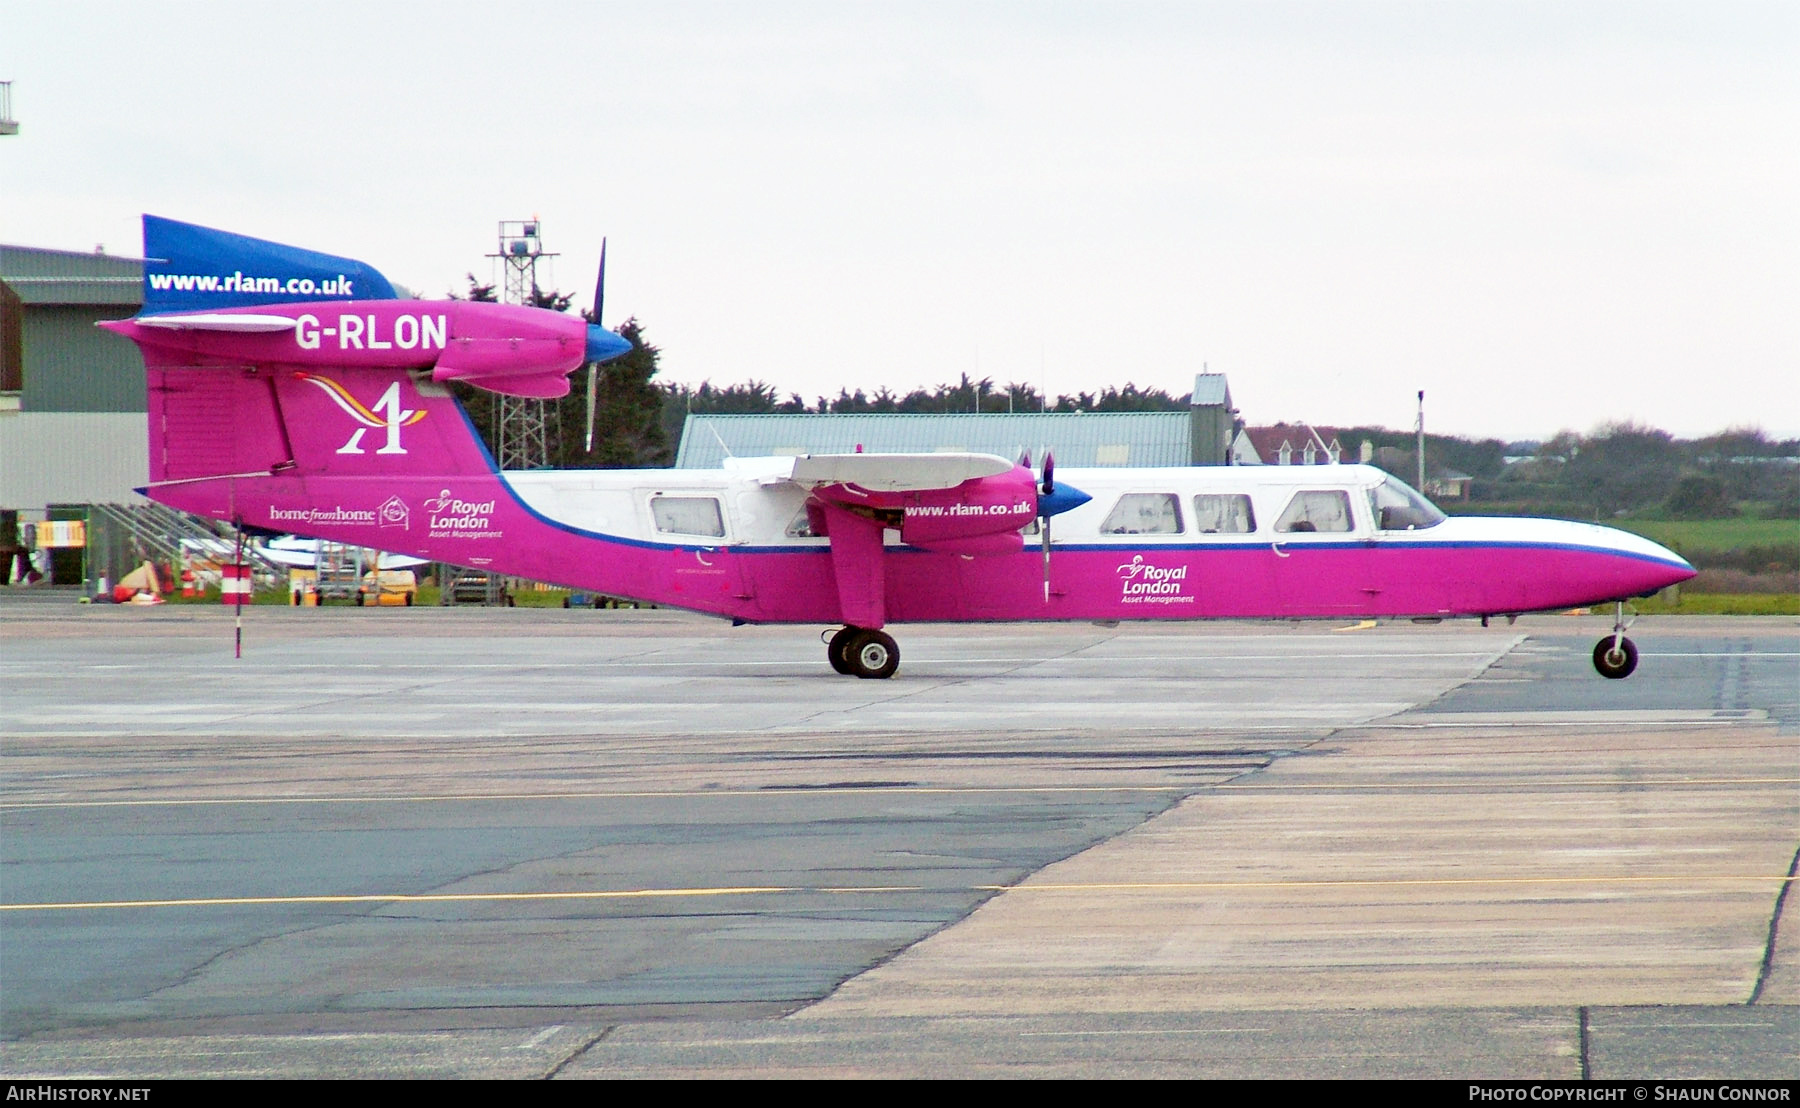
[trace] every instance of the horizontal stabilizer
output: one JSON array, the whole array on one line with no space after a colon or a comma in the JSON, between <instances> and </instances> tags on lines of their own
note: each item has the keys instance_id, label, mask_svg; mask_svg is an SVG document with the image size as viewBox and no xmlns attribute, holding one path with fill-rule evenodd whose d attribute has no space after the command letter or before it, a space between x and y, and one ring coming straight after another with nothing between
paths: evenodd
<instances>
[{"instance_id":1,"label":"horizontal stabilizer","mask_svg":"<svg viewBox=\"0 0 1800 1108\"><path fill-rule=\"evenodd\" d=\"M824 455L803 455L794 459L791 481L809 488L833 484L854 485L867 490L884 492L949 489L971 480L1012 472L1015 464L996 455L975 453L894 454L855 453Z\"/></svg>"},{"instance_id":2,"label":"horizontal stabilizer","mask_svg":"<svg viewBox=\"0 0 1800 1108\"><path fill-rule=\"evenodd\" d=\"M173 330L197 330L248 333L276 332L293 330L296 326L296 319L281 316L252 314L194 313L188 314L143 317L134 321L142 326Z\"/></svg>"}]
</instances>

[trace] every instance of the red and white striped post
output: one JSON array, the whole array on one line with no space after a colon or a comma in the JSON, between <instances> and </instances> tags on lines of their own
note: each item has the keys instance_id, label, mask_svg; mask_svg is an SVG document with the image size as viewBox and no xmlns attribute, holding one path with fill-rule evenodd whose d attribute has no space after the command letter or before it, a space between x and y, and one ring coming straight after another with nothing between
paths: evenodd
<instances>
[{"instance_id":1,"label":"red and white striped post","mask_svg":"<svg viewBox=\"0 0 1800 1108\"><path fill-rule=\"evenodd\" d=\"M249 601L252 583L249 564L226 564L222 566L221 591L222 604L241 606Z\"/></svg>"}]
</instances>

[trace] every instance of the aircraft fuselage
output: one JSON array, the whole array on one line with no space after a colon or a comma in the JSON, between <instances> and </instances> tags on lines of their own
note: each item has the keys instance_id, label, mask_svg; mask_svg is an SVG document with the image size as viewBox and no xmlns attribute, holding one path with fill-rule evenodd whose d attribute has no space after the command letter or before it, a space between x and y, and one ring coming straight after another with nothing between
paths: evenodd
<instances>
[{"instance_id":1,"label":"aircraft fuselage","mask_svg":"<svg viewBox=\"0 0 1800 1108\"><path fill-rule=\"evenodd\" d=\"M1554 520L1454 516L1426 527L1380 529L1371 493L1389 477L1370 466L1326 466L1062 470L1057 477L1093 499L1054 519L1047 597L1039 536L1032 527L1019 551L985 554L946 553L907 545L894 528L885 530L880 564L887 622L980 620L1415 617L1488 615L1596 604L1646 594L1692 575L1687 563L1648 540L1608 527ZM725 470L555 471L333 479L323 504L318 480L272 476L166 486L152 494L174 506L243 522L752 622L843 622L827 537L809 533L806 488L765 480L768 460L747 460ZM1343 509L1327 531L1281 528L1282 514L1302 495ZM1226 533L1200 525L1216 522L1221 497L1247 505ZM1154 506L1154 518L1117 519L1127 496Z\"/></svg>"}]
</instances>

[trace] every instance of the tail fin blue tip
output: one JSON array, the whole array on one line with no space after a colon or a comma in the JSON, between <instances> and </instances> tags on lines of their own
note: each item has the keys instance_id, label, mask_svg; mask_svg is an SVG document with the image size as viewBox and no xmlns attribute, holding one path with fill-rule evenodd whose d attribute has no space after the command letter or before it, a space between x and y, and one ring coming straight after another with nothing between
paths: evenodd
<instances>
[{"instance_id":1,"label":"tail fin blue tip","mask_svg":"<svg viewBox=\"0 0 1800 1108\"><path fill-rule=\"evenodd\" d=\"M395 289L380 272L363 262L147 214L143 216L145 266L142 315L311 301L396 299Z\"/></svg>"}]
</instances>

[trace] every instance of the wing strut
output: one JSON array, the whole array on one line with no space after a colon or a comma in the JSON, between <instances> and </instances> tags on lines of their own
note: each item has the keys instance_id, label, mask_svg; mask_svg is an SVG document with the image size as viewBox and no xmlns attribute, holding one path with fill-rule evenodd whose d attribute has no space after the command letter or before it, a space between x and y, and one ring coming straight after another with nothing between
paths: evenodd
<instances>
[{"instance_id":1,"label":"wing strut","mask_svg":"<svg viewBox=\"0 0 1800 1108\"><path fill-rule=\"evenodd\" d=\"M883 563L883 523L855 513L830 500L823 500L832 566L836 581L842 618L848 626L878 630L885 624L885 579Z\"/></svg>"}]
</instances>

